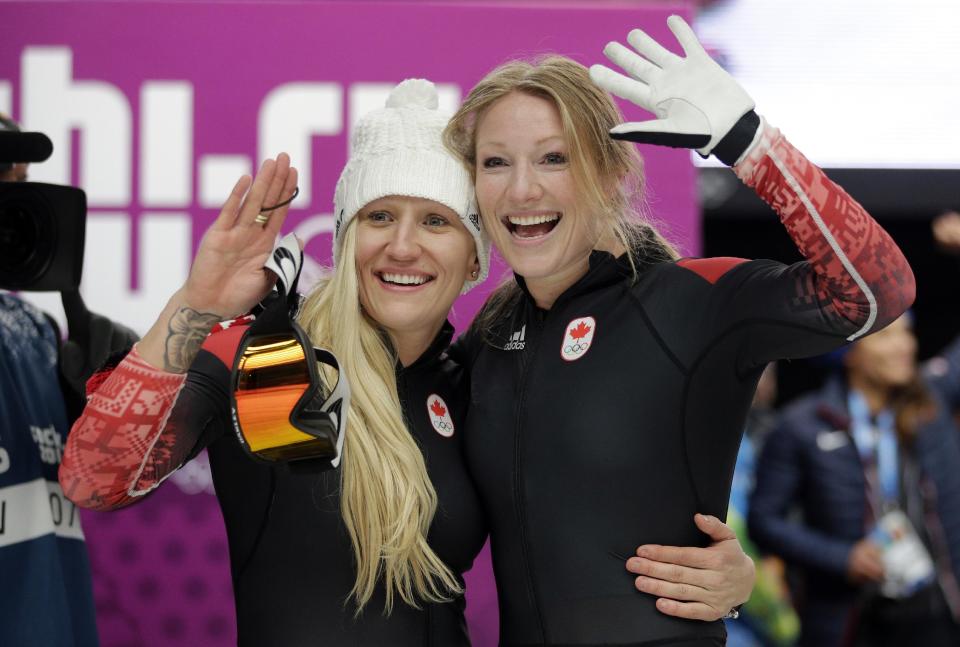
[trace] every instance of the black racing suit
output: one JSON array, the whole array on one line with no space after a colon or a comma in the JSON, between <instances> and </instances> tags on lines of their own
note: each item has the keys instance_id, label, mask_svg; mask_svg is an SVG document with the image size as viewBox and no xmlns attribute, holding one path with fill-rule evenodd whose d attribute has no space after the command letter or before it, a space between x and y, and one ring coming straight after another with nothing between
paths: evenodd
<instances>
[{"instance_id":1,"label":"black racing suit","mask_svg":"<svg viewBox=\"0 0 960 647\"><path fill-rule=\"evenodd\" d=\"M172 407L155 405L162 390L144 379L143 399L136 395L141 375L121 364L98 388L70 436L61 480L68 495L81 505L102 509L116 508L136 501L206 446L228 536L240 644L253 646L362 645L456 646L468 644L462 595L448 603L424 604L419 611L396 597L391 615L383 616L384 592L382 581L360 617L354 618L355 606L346 600L356 577L351 543L340 512L340 469L322 472L303 465L299 469L256 463L242 451L229 422L229 367L244 327L234 326L211 335L191 367ZM444 352L453 333L449 322L424 354L412 365L397 369L398 391L407 425L424 454L429 475L438 496L438 509L428 536L431 546L460 580L485 541L486 525L475 489L463 463L462 432L467 403L466 375ZM121 399L128 410L146 411L137 415L111 416ZM156 427L155 435L142 441L132 433L133 429ZM126 448L136 450L119 458Z\"/></svg>"},{"instance_id":2,"label":"black racing suit","mask_svg":"<svg viewBox=\"0 0 960 647\"><path fill-rule=\"evenodd\" d=\"M705 546L708 540L692 523L697 511L725 518L732 475L745 418L761 371L769 360L821 354L894 319L913 301L914 278L899 249L863 209L767 125L761 139L734 171L776 209L807 260L788 266L773 261L720 258L639 264L639 279L634 283L628 260L593 251L588 272L545 310L538 308L519 276L520 303L487 330L472 329L454 346L456 358L470 364L472 389L466 441L469 468L474 472L491 527L492 551L500 603L501 644L717 645L725 641L724 623L681 620L656 611L654 597L638 591L624 561L642 544Z\"/></svg>"}]
</instances>

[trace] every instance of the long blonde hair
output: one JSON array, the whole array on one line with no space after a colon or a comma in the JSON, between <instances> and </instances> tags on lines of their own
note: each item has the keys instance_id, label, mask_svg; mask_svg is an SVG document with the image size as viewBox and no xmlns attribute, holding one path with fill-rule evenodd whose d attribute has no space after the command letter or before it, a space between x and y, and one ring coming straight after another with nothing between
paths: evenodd
<instances>
[{"instance_id":1,"label":"long blonde hair","mask_svg":"<svg viewBox=\"0 0 960 647\"><path fill-rule=\"evenodd\" d=\"M352 542L357 576L350 594L356 601L358 615L373 595L378 579L383 576L386 591L385 614L391 613L395 595L416 608L421 601L434 602L447 600L463 591L457 579L429 545L426 538L437 507L437 495L429 478L421 450L405 425L397 390L395 368L397 359L385 331L362 311L355 257L357 230L354 218L348 225L338 259L338 271L315 287L301 308L300 322L315 344L333 351L350 380L351 398L341 466L341 513Z\"/></svg>"},{"instance_id":2,"label":"long blonde hair","mask_svg":"<svg viewBox=\"0 0 960 647\"><path fill-rule=\"evenodd\" d=\"M675 259L680 255L643 213L644 179L642 161L633 143L611 139L607 131L625 120L608 94L593 84L584 66L564 56L550 55L533 62L512 60L494 69L473 88L444 131L444 142L476 177L476 126L486 110L503 97L518 92L550 100L558 110L569 151L570 166L581 208L599 220L599 241L616 241L626 251L636 280L640 263ZM510 280L494 292L475 324L488 325L519 299L519 291L514 281Z\"/></svg>"}]
</instances>

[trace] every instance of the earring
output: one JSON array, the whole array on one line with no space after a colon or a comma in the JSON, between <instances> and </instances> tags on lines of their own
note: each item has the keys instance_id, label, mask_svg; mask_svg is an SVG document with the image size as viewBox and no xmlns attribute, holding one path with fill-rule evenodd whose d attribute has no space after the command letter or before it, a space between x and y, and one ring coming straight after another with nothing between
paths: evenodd
<instances>
[{"instance_id":1,"label":"earring","mask_svg":"<svg viewBox=\"0 0 960 647\"><path fill-rule=\"evenodd\" d=\"M471 273L472 278L475 279L478 277L479 271L476 269L474 269Z\"/></svg>"}]
</instances>

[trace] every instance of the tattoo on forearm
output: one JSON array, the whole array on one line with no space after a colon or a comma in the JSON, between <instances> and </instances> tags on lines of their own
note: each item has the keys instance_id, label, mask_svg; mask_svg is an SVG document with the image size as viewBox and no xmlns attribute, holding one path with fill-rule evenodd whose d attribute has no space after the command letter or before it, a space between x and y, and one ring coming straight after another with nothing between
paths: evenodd
<instances>
[{"instance_id":1,"label":"tattoo on forearm","mask_svg":"<svg viewBox=\"0 0 960 647\"><path fill-rule=\"evenodd\" d=\"M164 364L164 370L176 373L185 373L188 369L213 326L222 319L219 315L212 313L203 313L184 305L171 318L168 325L168 334L165 341Z\"/></svg>"}]
</instances>

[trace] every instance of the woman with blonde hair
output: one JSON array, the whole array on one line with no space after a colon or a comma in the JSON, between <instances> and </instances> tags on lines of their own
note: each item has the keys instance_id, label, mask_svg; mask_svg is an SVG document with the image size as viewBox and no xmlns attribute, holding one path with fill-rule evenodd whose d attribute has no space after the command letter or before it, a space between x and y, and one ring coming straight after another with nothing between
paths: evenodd
<instances>
[{"instance_id":1,"label":"woman with blonde hair","mask_svg":"<svg viewBox=\"0 0 960 647\"><path fill-rule=\"evenodd\" d=\"M487 528L471 481L461 462L461 429L467 403L462 371L444 354L453 332L445 317L457 296L486 278L489 251L474 210L470 177L440 142L446 119L438 112L435 86L424 80L408 80L393 90L385 107L364 117L356 127L351 156L336 187L335 274L315 286L300 308L299 321L315 345L331 350L352 388L340 465L313 458L265 465L251 460L242 450L229 421L230 369L250 318L218 323L248 311L267 294L276 277L263 269L288 209L272 207L291 199L297 176L286 155L264 162L254 182L242 177L200 245L186 285L176 293L147 335L119 364L92 380L88 406L69 437L59 477L66 495L80 506L104 511L137 502L206 447L228 534L240 645L467 645L462 576L483 544Z\"/></svg>"},{"instance_id":2,"label":"woman with blonde hair","mask_svg":"<svg viewBox=\"0 0 960 647\"><path fill-rule=\"evenodd\" d=\"M335 273L313 289L300 308L299 321L315 345L332 350L352 389L341 467L317 473L330 463L297 459L288 465L263 466L249 460L230 431L230 370L249 321L217 323L256 305L272 281L262 268L282 223L286 206L271 212L263 207L290 199L297 177L286 156L266 162L244 198L249 180L241 180L199 248L190 276L134 351L95 378L88 406L70 435L60 475L65 494L79 505L105 511L138 501L202 449L207 448L229 539L241 644L305 644L321 638L325 644L461 644L466 642L462 573L469 568L486 535L485 517L462 459L463 427L470 398L465 372L444 353L454 332L445 318L456 296L486 278L489 247L474 209L470 175L440 141L446 120L436 112L436 91L425 81L406 81L395 89L384 109L365 116L356 128L351 155L335 192ZM707 568L724 581L713 594L731 603L752 585L752 572L732 571L730 565L750 560L734 545Z\"/></svg>"},{"instance_id":3,"label":"woman with blonde hair","mask_svg":"<svg viewBox=\"0 0 960 647\"><path fill-rule=\"evenodd\" d=\"M471 372L471 405L466 424L466 456L488 515L500 603L502 644L724 644L722 616L730 610L718 589L717 550L665 548L736 542L717 519L725 514L740 435L758 378L769 360L818 354L887 325L913 301L914 275L896 245L868 213L754 112L752 99L704 51L686 22L675 16L667 22L686 53L676 56L638 29L627 37L635 52L613 42L604 51L629 77L597 65L589 70L565 57L503 64L478 83L449 124L444 138L474 176L480 213L491 240L515 274L492 297L453 353ZM642 185L639 160L629 141L696 149L702 155L714 154L775 209L806 260L788 266L772 261L728 258L682 259L632 207ZM604 89L628 99L657 115L653 121L626 124Z\"/></svg>"}]
</instances>

